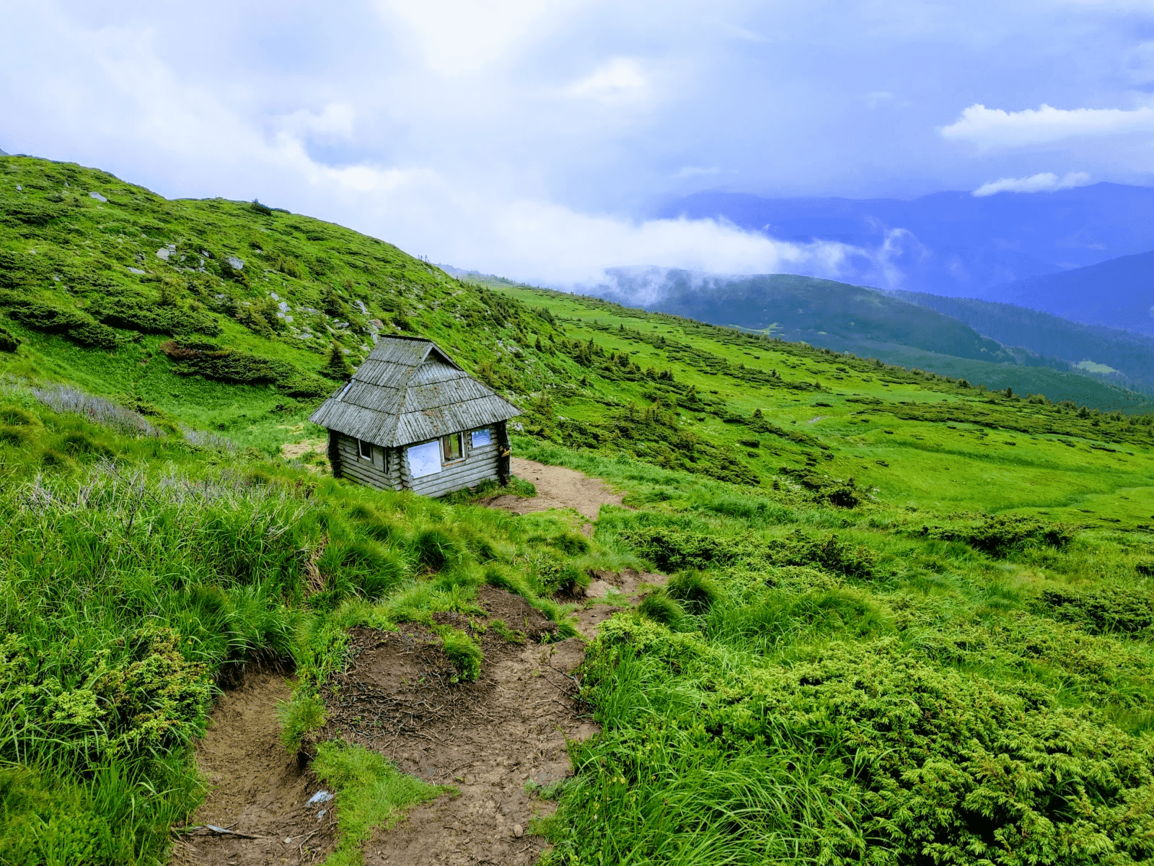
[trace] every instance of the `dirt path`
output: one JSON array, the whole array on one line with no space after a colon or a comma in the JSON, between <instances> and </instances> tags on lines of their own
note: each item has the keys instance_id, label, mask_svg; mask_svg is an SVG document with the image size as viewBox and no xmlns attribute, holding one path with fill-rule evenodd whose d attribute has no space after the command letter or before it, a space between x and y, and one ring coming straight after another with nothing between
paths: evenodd
<instances>
[{"instance_id":1,"label":"dirt path","mask_svg":"<svg viewBox=\"0 0 1154 866\"><path fill-rule=\"evenodd\" d=\"M593 638L600 624L624 606L637 603L649 585L664 583L664 576L630 571L596 573L575 616L581 637L559 639L558 627L519 596L485 585L476 596L483 615L438 614L435 621L469 632L485 652L482 673L476 683L460 682L433 629L411 623L391 632L358 627L350 635L351 662L324 689L329 718L320 740L338 737L384 754L404 772L457 791L413 809L400 824L375 834L365 848L365 866L528 866L538 860L548 841L532 832L532 821L553 811L554 803L537 795L572 774L567 743L591 737L597 730L580 698L576 670L584 658L585 640ZM316 863L334 847L333 803L307 805L320 786L283 753L274 705L290 695L286 679L258 673L221 699L197 760L214 789L194 818L194 824L211 824L243 832L245 837L214 834L185 836L174 849L173 865ZM532 500L501 496L491 504L521 513L560 507L574 508L593 521L602 505L622 501L601 482L571 470L515 459L513 471L537 484L539 495Z\"/></svg>"},{"instance_id":2,"label":"dirt path","mask_svg":"<svg viewBox=\"0 0 1154 866\"><path fill-rule=\"evenodd\" d=\"M242 866L265 864L307 864L319 862L332 849L336 834L333 810L323 804L309 805L308 800L322 788L311 774L300 769L281 744L277 704L290 698L292 688L284 675L258 671L247 676L242 684L221 697L214 711L209 729L197 748L197 765L212 789L189 823L201 829L181 834L173 847L172 866L231 864ZM233 833L218 833L209 827L225 828Z\"/></svg>"},{"instance_id":3,"label":"dirt path","mask_svg":"<svg viewBox=\"0 0 1154 866\"><path fill-rule=\"evenodd\" d=\"M519 514L524 514L557 508L570 508L578 512L588 521L596 521L602 504L622 505L622 496L611 490L605 482L568 468L543 464L521 458L513 457L511 463L514 476L533 482L537 489L537 495L531 498L503 495L487 499L482 504Z\"/></svg>"}]
</instances>

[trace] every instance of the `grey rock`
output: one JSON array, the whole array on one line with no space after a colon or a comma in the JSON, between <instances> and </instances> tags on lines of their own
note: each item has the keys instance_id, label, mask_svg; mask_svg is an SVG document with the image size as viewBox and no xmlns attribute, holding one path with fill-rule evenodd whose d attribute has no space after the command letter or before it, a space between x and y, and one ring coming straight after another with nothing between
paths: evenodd
<instances>
[{"instance_id":1,"label":"grey rock","mask_svg":"<svg viewBox=\"0 0 1154 866\"><path fill-rule=\"evenodd\" d=\"M93 191L89 193L89 197L99 202L105 203L109 200L107 198L98 192Z\"/></svg>"}]
</instances>

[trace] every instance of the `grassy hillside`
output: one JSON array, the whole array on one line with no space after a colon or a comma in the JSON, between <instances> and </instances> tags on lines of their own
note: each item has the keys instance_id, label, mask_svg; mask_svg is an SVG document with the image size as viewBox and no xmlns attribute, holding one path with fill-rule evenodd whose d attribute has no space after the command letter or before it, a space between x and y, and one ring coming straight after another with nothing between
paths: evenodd
<instances>
[{"instance_id":1,"label":"grassy hillside","mask_svg":"<svg viewBox=\"0 0 1154 866\"><path fill-rule=\"evenodd\" d=\"M1059 351L1039 351L1030 340L1017 341L1014 325L1005 325L994 334L973 326L970 318L945 305L956 298L930 304L901 293L885 293L849 284L793 275L768 275L724 277L661 269L615 271L613 287L605 290L605 298L698 320L767 333L785 340L798 341L961 378L993 388L1044 394L1054 401L1069 400L1102 409L1135 412L1154 412L1154 400L1119 387L1126 381L1107 382L1086 374L1075 365L1084 358L1069 359L1066 353L1074 347L1066 345ZM1057 328L1047 347L1061 343L1064 332ZM1131 367L1151 363L1148 351ZM1067 330L1080 327L1066 322Z\"/></svg>"},{"instance_id":2,"label":"grassy hillside","mask_svg":"<svg viewBox=\"0 0 1154 866\"><path fill-rule=\"evenodd\" d=\"M343 665L346 630L416 620L436 627L464 677L475 673L479 648L436 612L470 613L483 583L509 587L561 620L557 591L588 581L590 569L648 566L674 575L669 587L612 620L592 646L582 682L603 733L573 750L577 775L554 791L560 811L542 828L555 842L551 863L1137 863L1154 859L1154 602L1154 420L996 392L816 348L562 294L457 281L382 243L318 221L242 203L170 202L85 168L0 158L5 345L0 364L0 863L156 863L200 794L188 745L202 731L212 696L254 660L293 669L300 683L284 722L293 746L323 717L322 685ZM327 478L314 458L282 459L281 446L315 438L306 415L380 331L425 333L526 409L516 452L606 478L626 493L625 507L605 509L591 540L563 513L516 517L467 504L372 491Z\"/></svg>"}]
</instances>

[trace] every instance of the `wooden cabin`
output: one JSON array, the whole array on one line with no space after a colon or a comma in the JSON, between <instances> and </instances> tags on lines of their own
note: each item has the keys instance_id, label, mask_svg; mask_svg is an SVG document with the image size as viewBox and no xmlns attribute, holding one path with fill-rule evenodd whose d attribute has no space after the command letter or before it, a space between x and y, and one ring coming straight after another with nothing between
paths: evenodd
<instances>
[{"instance_id":1,"label":"wooden cabin","mask_svg":"<svg viewBox=\"0 0 1154 866\"><path fill-rule=\"evenodd\" d=\"M476 485L490 478L507 484L510 471L507 420L520 414L518 409L466 373L430 339L392 336L382 337L352 378L319 407L310 420L329 429L328 452L334 475L386 490L408 490L434 497Z\"/></svg>"}]
</instances>

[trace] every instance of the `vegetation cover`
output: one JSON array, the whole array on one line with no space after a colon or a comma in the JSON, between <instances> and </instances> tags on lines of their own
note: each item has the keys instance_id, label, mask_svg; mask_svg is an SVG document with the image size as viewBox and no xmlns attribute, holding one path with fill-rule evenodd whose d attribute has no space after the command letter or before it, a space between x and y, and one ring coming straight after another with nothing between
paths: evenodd
<instances>
[{"instance_id":1,"label":"vegetation cover","mask_svg":"<svg viewBox=\"0 0 1154 866\"><path fill-rule=\"evenodd\" d=\"M582 683L602 733L572 749L577 774L551 791L560 808L545 824L552 863L1140 863L1154 858L1154 650L1154 426L1149 416L1099 412L672 317L493 281L485 285L455 279L382 243L315 220L245 203L167 201L98 172L31 159L0 157L0 278L3 294L0 370L0 863L157 863L203 793L190 754L216 696L253 662L293 669L298 693L282 716L289 749L315 746L314 768L351 804L335 862L355 863L373 826L393 823L405 806L437 795L375 754L309 740L324 721L323 683L344 664L348 629L416 621L435 629L463 682L486 664L478 643L440 615L469 613L479 586L503 586L564 621L562 598L595 570L650 566L673 574L668 586L608 622L590 647ZM355 365L381 332L425 334L525 409L516 452L604 478L627 494L623 508L606 507L589 540L563 512L518 517L472 505L466 495L439 501L369 490L327 477L307 415L335 352ZM62 321L109 329L113 340L78 341ZM21 297L57 312L24 315Z\"/></svg>"}]
</instances>

